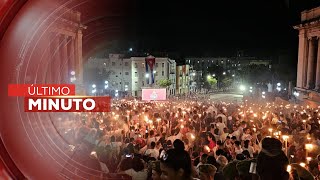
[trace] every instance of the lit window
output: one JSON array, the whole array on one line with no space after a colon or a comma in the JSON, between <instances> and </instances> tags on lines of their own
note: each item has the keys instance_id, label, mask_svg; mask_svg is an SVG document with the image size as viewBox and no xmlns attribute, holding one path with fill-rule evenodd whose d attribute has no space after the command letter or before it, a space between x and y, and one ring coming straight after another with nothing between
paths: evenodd
<instances>
[{"instance_id":1,"label":"lit window","mask_svg":"<svg viewBox=\"0 0 320 180\"><path fill-rule=\"evenodd\" d=\"M162 76L164 76L164 71L162 71Z\"/></svg>"}]
</instances>

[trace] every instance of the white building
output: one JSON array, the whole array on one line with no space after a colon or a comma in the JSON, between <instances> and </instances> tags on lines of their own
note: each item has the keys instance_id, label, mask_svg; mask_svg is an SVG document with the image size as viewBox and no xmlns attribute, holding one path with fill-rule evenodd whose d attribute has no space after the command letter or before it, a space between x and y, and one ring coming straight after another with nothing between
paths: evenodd
<instances>
[{"instance_id":1,"label":"white building","mask_svg":"<svg viewBox=\"0 0 320 180\"><path fill-rule=\"evenodd\" d=\"M175 60L172 60L168 58L155 58L154 77L154 84L147 84L147 78L150 78L146 76L145 57L131 57L132 67L132 96L141 96L141 88L160 87L157 85L159 80L165 79L169 79L172 83L172 84L167 90L167 95L174 95L175 93L175 89L176 77L175 73L176 69L176 64Z\"/></svg>"},{"instance_id":2,"label":"white building","mask_svg":"<svg viewBox=\"0 0 320 180\"><path fill-rule=\"evenodd\" d=\"M187 94L191 91L190 78L190 70L189 72L190 66L188 65L179 65L181 66L177 66L176 75L177 79L176 77L177 84L176 82L176 88L177 94L182 94L180 95Z\"/></svg>"},{"instance_id":3,"label":"white building","mask_svg":"<svg viewBox=\"0 0 320 180\"><path fill-rule=\"evenodd\" d=\"M107 88L113 90L117 90L121 92L125 92L129 95L136 97L141 97L142 88L149 88L153 87L155 88L159 87L157 84L159 80L164 79L171 79L172 84L167 90L167 95L174 95L176 86L176 61L168 58L155 58L154 77L154 84L147 84L146 70L145 65L145 57L139 57L123 58L124 56L120 54L110 54L108 58L90 58L87 64L85 65L86 69L91 69L90 73L95 74L93 78L90 78L92 83L96 83L98 88L99 86L102 91L107 84ZM87 83L90 89L90 84L88 81ZM99 79L99 75L103 77ZM96 82L97 78L100 82Z\"/></svg>"}]
</instances>

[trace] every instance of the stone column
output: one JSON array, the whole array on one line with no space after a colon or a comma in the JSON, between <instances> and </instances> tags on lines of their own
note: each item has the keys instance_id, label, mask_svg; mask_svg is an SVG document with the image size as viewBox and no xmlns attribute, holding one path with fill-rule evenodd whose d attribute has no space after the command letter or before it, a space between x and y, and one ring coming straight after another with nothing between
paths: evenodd
<instances>
[{"instance_id":1,"label":"stone column","mask_svg":"<svg viewBox=\"0 0 320 180\"><path fill-rule=\"evenodd\" d=\"M69 75L70 73L68 71L68 55L67 48L68 40L68 36L64 35L62 36L61 53L62 53L61 56L61 82L64 83L69 83L69 78L70 80Z\"/></svg>"},{"instance_id":2,"label":"stone column","mask_svg":"<svg viewBox=\"0 0 320 180\"><path fill-rule=\"evenodd\" d=\"M52 74L52 65L54 60L53 51L53 47L52 49L54 37L52 33L50 33L48 37L48 49L49 47L47 54L46 59L47 57L47 61L46 72L45 83L49 84L52 83L53 79Z\"/></svg>"},{"instance_id":3,"label":"stone column","mask_svg":"<svg viewBox=\"0 0 320 180\"><path fill-rule=\"evenodd\" d=\"M314 84L314 58L315 60L314 53L314 42L312 38L309 41L309 46L308 57L307 74L307 89L309 89L313 88Z\"/></svg>"},{"instance_id":4,"label":"stone column","mask_svg":"<svg viewBox=\"0 0 320 180\"><path fill-rule=\"evenodd\" d=\"M51 63L52 66L51 67L52 83L59 83L60 81L60 69L60 50L59 46L60 44L60 35L55 35L57 36L54 36L52 41L52 45L51 49L52 49L51 53L53 60Z\"/></svg>"},{"instance_id":5,"label":"stone column","mask_svg":"<svg viewBox=\"0 0 320 180\"><path fill-rule=\"evenodd\" d=\"M70 37L70 39L68 45L68 52L69 62L68 60L69 64L68 66L69 68L69 74L72 70L73 71L77 70L75 68L75 39L74 37Z\"/></svg>"},{"instance_id":6,"label":"stone column","mask_svg":"<svg viewBox=\"0 0 320 180\"><path fill-rule=\"evenodd\" d=\"M318 39L318 43L317 58L316 73L315 89L319 90L320 88L320 40L318 36L317 41Z\"/></svg>"},{"instance_id":7,"label":"stone column","mask_svg":"<svg viewBox=\"0 0 320 180\"><path fill-rule=\"evenodd\" d=\"M82 51L82 35L83 35L81 30L78 30L76 37L76 43L75 41L76 47L75 45L76 50L75 48L76 54L75 52L76 56L76 72L77 82L80 84L84 83L83 82L83 68Z\"/></svg>"},{"instance_id":8,"label":"stone column","mask_svg":"<svg viewBox=\"0 0 320 180\"><path fill-rule=\"evenodd\" d=\"M297 82L296 86L301 88L305 87L305 75L306 71L304 66L305 62L306 64L307 58L308 42L305 33L300 30L299 39L298 56L297 73Z\"/></svg>"}]
</instances>

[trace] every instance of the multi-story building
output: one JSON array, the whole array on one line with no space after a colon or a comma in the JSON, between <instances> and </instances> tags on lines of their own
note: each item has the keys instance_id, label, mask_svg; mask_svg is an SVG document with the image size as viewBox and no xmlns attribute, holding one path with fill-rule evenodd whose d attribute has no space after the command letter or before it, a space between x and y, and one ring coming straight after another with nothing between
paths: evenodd
<instances>
[{"instance_id":1,"label":"multi-story building","mask_svg":"<svg viewBox=\"0 0 320 180\"><path fill-rule=\"evenodd\" d=\"M181 65L176 67L176 93L179 94L185 94L189 93L190 89L190 70L189 72L190 65Z\"/></svg>"},{"instance_id":2,"label":"multi-story building","mask_svg":"<svg viewBox=\"0 0 320 180\"><path fill-rule=\"evenodd\" d=\"M90 58L85 66L85 72L86 76L85 81L88 88L88 92L92 92L90 90L92 85L95 84L98 92L102 92L106 89L115 91L136 97L141 97L142 88L158 88L158 81L164 79L169 79L172 83L167 89L167 95L174 95L176 90L176 61L166 57L155 57L155 65L152 72L154 76L154 84L146 79L150 79L150 72L146 72L145 61L146 57L132 57L126 58L121 54L110 54L108 58Z\"/></svg>"},{"instance_id":3,"label":"multi-story building","mask_svg":"<svg viewBox=\"0 0 320 180\"><path fill-rule=\"evenodd\" d=\"M187 64L193 67L194 70L206 72L207 71L209 67L216 65L220 65L221 66L225 69L227 69L229 62L230 64L230 59L226 57L188 57L190 58L186 58L186 64Z\"/></svg>"},{"instance_id":4,"label":"multi-story building","mask_svg":"<svg viewBox=\"0 0 320 180\"><path fill-rule=\"evenodd\" d=\"M169 79L172 83L167 89L167 94L170 95L174 95L175 93L176 85L176 77L175 72L176 64L175 60L171 60L170 58L164 57L156 57L155 60L155 66L152 73L154 73L154 82L153 84L149 83L149 85L147 82L149 78L150 75L146 72L145 61L145 57L131 57L132 67L132 96L141 96L141 88L158 87L158 82L161 80L165 79Z\"/></svg>"}]
</instances>

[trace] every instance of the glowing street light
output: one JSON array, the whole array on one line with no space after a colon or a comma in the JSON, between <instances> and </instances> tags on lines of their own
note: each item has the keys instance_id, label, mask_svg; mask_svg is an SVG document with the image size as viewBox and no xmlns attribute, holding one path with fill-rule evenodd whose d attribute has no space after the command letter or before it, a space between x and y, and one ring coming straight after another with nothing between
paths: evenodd
<instances>
[{"instance_id":1,"label":"glowing street light","mask_svg":"<svg viewBox=\"0 0 320 180\"><path fill-rule=\"evenodd\" d=\"M93 83L92 88L96 88L96 85L94 84Z\"/></svg>"},{"instance_id":2,"label":"glowing street light","mask_svg":"<svg viewBox=\"0 0 320 180\"><path fill-rule=\"evenodd\" d=\"M129 48L129 51L132 52L133 50L133 48Z\"/></svg>"},{"instance_id":3,"label":"glowing street light","mask_svg":"<svg viewBox=\"0 0 320 180\"><path fill-rule=\"evenodd\" d=\"M277 86L281 86L281 83L277 83Z\"/></svg>"},{"instance_id":4,"label":"glowing street light","mask_svg":"<svg viewBox=\"0 0 320 180\"><path fill-rule=\"evenodd\" d=\"M146 78L149 78L149 74L147 72L145 75Z\"/></svg>"},{"instance_id":5,"label":"glowing street light","mask_svg":"<svg viewBox=\"0 0 320 180\"><path fill-rule=\"evenodd\" d=\"M226 72L223 72L223 75L226 75Z\"/></svg>"},{"instance_id":6,"label":"glowing street light","mask_svg":"<svg viewBox=\"0 0 320 180\"><path fill-rule=\"evenodd\" d=\"M242 91L245 91L246 87L244 85L240 85L239 89Z\"/></svg>"},{"instance_id":7,"label":"glowing street light","mask_svg":"<svg viewBox=\"0 0 320 180\"><path fill-rule=\"evenodd\" d=\"M235 74L233 74L232 77L235 77Z\"/></svg>"}]
</instances>

